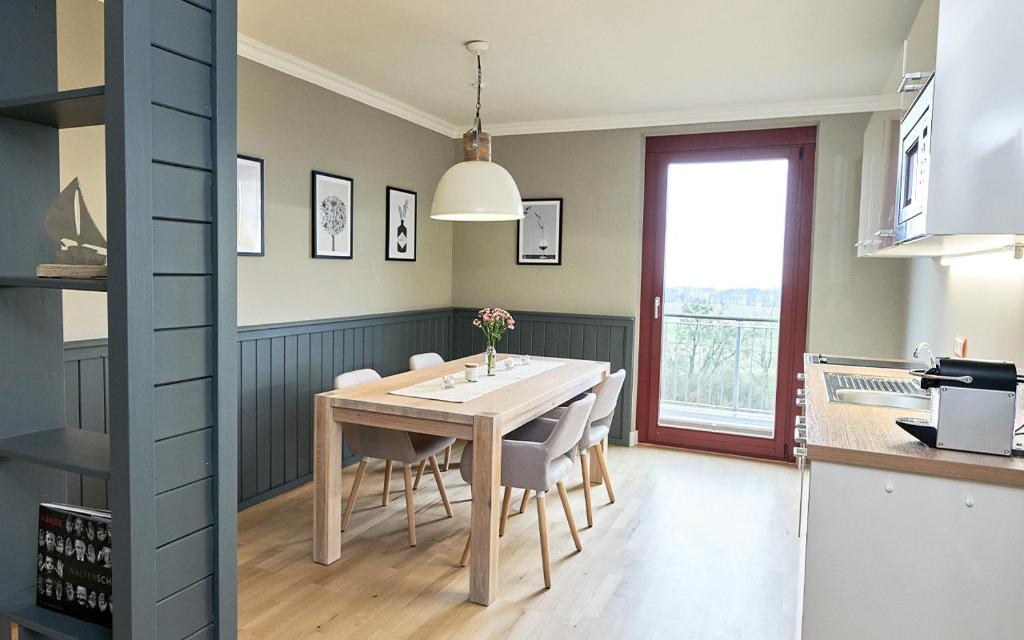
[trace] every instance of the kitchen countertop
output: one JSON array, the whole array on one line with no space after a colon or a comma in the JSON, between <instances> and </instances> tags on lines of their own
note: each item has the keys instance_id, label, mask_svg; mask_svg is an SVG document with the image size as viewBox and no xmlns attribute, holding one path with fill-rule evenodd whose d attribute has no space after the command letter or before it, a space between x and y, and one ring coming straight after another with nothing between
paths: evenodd
<instances>
[{"instance_id":1,"label":"kitchen countertop","mask_svg":"<svg viewBox=\"0 0 1024 640\"><path fill-rule=\"evenodd\" d=\"M1007 457L931 448L918 441L895 424L895 419L900 416L927 416L926 412L863 405L828 402L823 373L827 371L855 374L901 378L910 377L906 371L898 369L845 366L807 363L805 367L806 380L807 452L808 459L904 472L1012 486L1024 488L1024 457ZM1018 417L1022 413L1018 405Z\"/></svg>"}]
</instances>

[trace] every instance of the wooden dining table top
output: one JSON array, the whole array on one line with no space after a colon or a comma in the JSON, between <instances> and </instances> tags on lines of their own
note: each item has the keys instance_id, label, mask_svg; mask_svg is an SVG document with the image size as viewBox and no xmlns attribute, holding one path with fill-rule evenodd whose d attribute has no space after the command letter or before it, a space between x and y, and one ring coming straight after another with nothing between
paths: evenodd
<instances>
[{"instance_id":1,"label":"wooden dining table top","mask_svg":"<svg viewBox=\"0 0 1024 640\"><path fill-rule=\"evenodd\" d=\"M609 372L610 363L575 359L531 356L531 361L553 361L563 363L558 366L525 378L465 402L451 402L392 394L391 392L434 379L463 372L467 363L483 363L482 353L425 368L398 374L370 382L330 392L332 408L355 412L367 412L472 426L477 415L489 415L502 425L516 425L536 411L537 406L563 401L567 393L582 393L588 391ZM496 365L502 372L502 361L513 356L498 353ZM485 375L481 367L480 376Z\"/></svg>"}]
</instances>

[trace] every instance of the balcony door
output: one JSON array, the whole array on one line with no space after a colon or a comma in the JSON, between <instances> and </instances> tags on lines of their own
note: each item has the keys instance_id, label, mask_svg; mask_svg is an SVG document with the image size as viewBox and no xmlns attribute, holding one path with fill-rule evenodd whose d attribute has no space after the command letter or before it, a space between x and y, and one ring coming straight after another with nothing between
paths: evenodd
<instances>
[{"instance_id":1,"label":"balcony door","mask_svg":"<svg viewBox=\"0 0 1024 640\"><path fill-rule=\"evenodd\" d=\"M797 374L805 351L816 128L796 128L647 138L638 397L638 432L644 442L775 459L791 459Z\"/></svg>"}]
</instances>

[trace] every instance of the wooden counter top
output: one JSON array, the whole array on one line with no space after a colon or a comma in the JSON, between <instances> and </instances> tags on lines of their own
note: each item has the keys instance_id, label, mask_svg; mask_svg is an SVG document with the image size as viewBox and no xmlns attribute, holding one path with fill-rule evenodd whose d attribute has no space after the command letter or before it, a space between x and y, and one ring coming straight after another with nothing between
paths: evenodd
<instances>
[{"instance_id":1,"label":"wooden counter top","mask_svg":"<svg viewBox=\"0 0 1024 640\"><path fill-rule=\"evenodd\" d=\"M843 373L901 378L909 377L906 371L898 369L884 369L807 363L805 367L807 407L807 447L809 459L957 479L1020 487L1024 488L1024 458L997 456L931 448L918 441L895 424L895 419L900 416L925 416L924 412L902 409L829 402L823 374L827 371Z\"/></svg>"}]
</instances>

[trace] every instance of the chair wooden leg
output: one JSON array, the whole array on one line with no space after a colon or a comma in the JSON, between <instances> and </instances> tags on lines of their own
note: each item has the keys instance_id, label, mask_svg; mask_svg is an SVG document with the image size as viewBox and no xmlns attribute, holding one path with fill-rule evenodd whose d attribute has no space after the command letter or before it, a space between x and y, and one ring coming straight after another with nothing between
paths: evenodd
<instances>
[{"instance_id":1,"label":"chair wooden leg","mask_svg":"<svg viewBox=\"0 0 1024 640\"><path fill-rule=\"evenodd\" d=\"M503 499L501 516L499 530L499 537L504 536L510 508L512 491L512 487L506 486Z\"/></svg>"},{"instance_id":2,"label":"chair wooden leg","mask_svg":"<svg viewBox=\"0 0 1024 640\"><path fill-rule=\"evenodd\" d=\"M538 492L536 499L538 518L538 522L545 588L550 589L551 585L550 563L549 559L548 536L546 505L546 492Z\"/></svg>"},{"instance_id":3,"label":"chair wooden leg","mask_svg":"<svg viewBox=\"0 0 1024 640\"><path fill-rule=\"evenodd\" d=\"M448 471L450 468L450 463L453 446L452 444L445 449L444 458L444 471Z\"/></svg>"},{"instance_id":4,"label":"chair wooden leg","mask_svg":"<svg viewBox=\"0 0 1024 640\"><path fill-rule=\"evenodd\" d=\"M453 513L447 493L439 465L435 456L430 456L429 461L431 465L432 471L448 517L453 518Z\"/></svg>"},{"instance_id":5,"label":"chair wooden leg","mask_svg":"<svg viewBox=\"0 0 1024 640\"><path fill-rule=\"evenodd\" d=\"M527 507L530 495L531 495L531 490L525 489L523 495L519 509L520 514L524 513Z\"/></svg>"},{"instance_id":6,"label":"chair wooden leg","mask_svg":"<svg viewBox=\"0 0 1024 640\"><path fill-rule=\"evenodd\" d=\"M602 475L610 503L615 503L615 498L607 465L606 455L602 446L598 445L594 449L597 456Z\"/></svg>"},{"instance_id":7,"label":"chair wooden leg","mask_svg":"<svg viewBox=\"0 0 1024 640\"><path fill-rule=\"evenodd\" d=\"M390 486L393 464L392 460L386 460L382 501L382 506L387 506L390 498Z\"/></svg>"},{"instance_id":8,"label":"chair wooden leg","mask_svg":"<svg viewBox=\"0 0 1024 640\"><path fill-rule=\"evenodd\" d=\"M345 510L341 525L341 531L345 531L354 508L360 485L364 475L365 470L368 464L367 460L364 459L359 462L353 484Z\"/></svg>"},{"instance_id":9,"label":"chair wooden leg","mask_svg":"<svg viewBox=\"0 0 1024 640\"><path fill-rule=\"evenodd\" d=\"M422 460L419 465L413 486L413 490L418 490L421 480L428 460Z\"/></svg>"},{"instance_id":10,"label":"chair wooden leg","mask_svg":"<svg viewBox=\"0 0 1024 640\"><path fill-rule=\"evenodd\" d=\"M471 537L467 535L467 540L460 562L460 567L466 567L469 561L470 556L471 542Z\"/></svg>"},{"instance_id":11,"label":"chair wooden leg","mask_svg":"<svg viewBox=\"0 0 1024 640\"><path fill-rule=\"evenodd\" d=\"M560 481L557 485L562 504L573 540L577 551L582 551L582 546L577 528L575 522L568 494L565 487L564 482Z\"/></svg>"},{"instance_id":12,"label":"chair wooden leg","mask_svg":"<svg viewBox=\"0 0 1024 640\"><path fill-rule=\"evenodd\" d=\"M593 528L593 520L592 497L590 471L590 458L589 449L581 454L581 462L584 495L588 528Z\"/></svg>"},{"instance_id":13,"label":"chair wooden leg","mask_svg":"<svg viewBox=\"0 0 1024 640\"><path fill-rule=\"evenodd\" d=\"M405 484L405 493L407 516L408 523L409 541L410 546L416 547L415 515L414 511L412 487L413 482L411 465L404 463L403 469Z\"/></svg>"}]
</instances>

